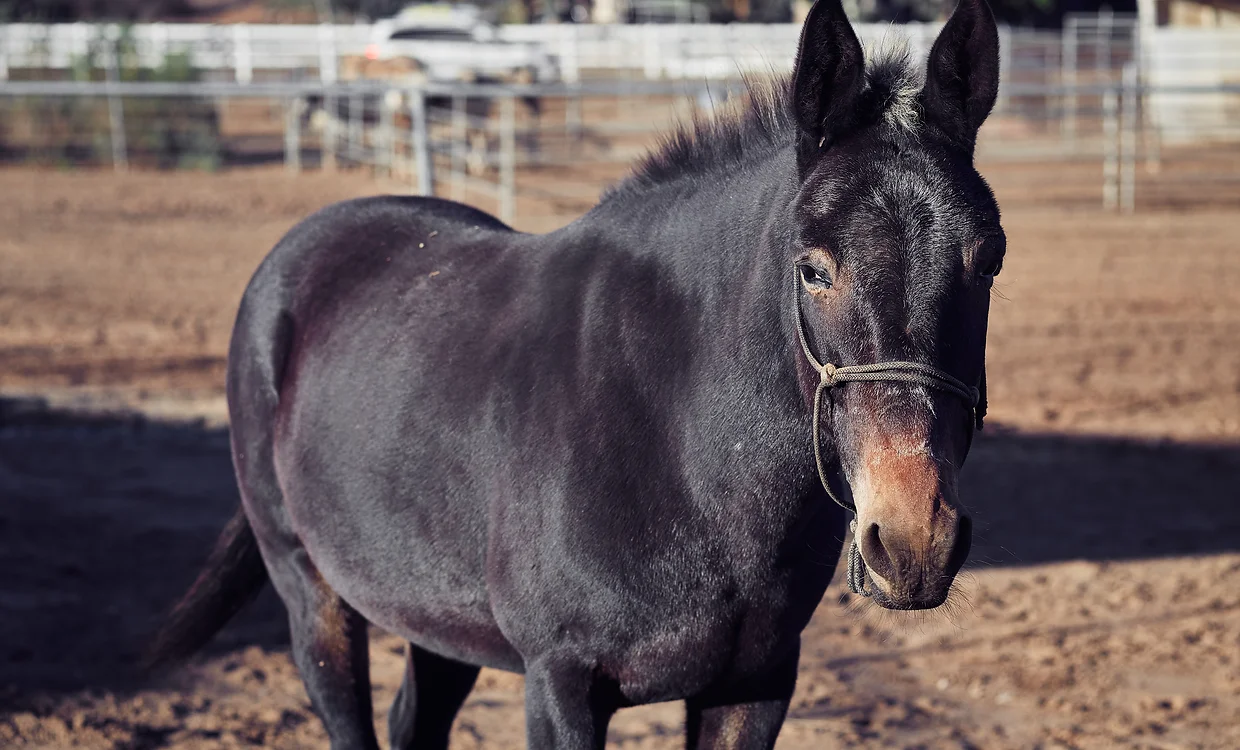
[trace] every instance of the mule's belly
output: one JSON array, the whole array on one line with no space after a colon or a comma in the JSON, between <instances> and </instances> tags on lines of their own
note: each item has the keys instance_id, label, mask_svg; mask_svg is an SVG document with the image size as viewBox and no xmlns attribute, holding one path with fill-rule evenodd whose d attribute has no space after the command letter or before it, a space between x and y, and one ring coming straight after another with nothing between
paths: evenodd
<instances>
[{"instance_id":1,"label":"mule's belly","mask_svg":"<svg viewBox=\"0 0 1240 750\"><path fill-rule=\"evenodd\" d=\"M366 496L322 493L309 500L304 487L294 480L286 490L286 501L293 524L309 557L331 588L372 623L434 653L468 663L520 672L522 660L500 631L492 613L479 560L469 552L486 544L459 523L468 519L435 516L416 499L405 503L379 504ZM404 505L404 512L393 510L392 505Z\"/></svg>"},{"instance_id":2,"label":"mule's belly","mask_svg":"<svg viewBox=\"0 0 1240 750\"><path fill-rule=\"evenodd\" d=\"M292 525L309 557L331 588L371 622L437 654L473 664L520 671L522 662L495 622L486 584L487 519L485 501L453 462L459 451L439 430L352 387L342 387L335 372L308 367L282 407L285 411L274 445L277 470Z\"/></svg>"}]
</instances>

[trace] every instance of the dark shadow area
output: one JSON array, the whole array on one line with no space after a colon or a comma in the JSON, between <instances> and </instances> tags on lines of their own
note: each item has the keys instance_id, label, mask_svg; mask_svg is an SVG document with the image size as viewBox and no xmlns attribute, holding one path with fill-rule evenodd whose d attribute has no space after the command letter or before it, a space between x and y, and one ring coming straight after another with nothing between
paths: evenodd
<instances>
[{"instance_id":1,"label":"dark shadow area","mask_svg":"<svg viewBox=\"0 0 1240 750\"><path fill-rule=\"evenodd\" d=\"M37 400L0 398L0 595L0 712L12 703L26 703L34 691L122 690L139 685L134 662L167 610L192 581L216 537L238 504L226 431L197 424L158 423L132 415L88 416L50 411ZM211 652L220 653L255 643L270 648L287 644L287 628L281 603L269 589L212 643Z\"/></svg>"},{"instance_id":2,"label":"dark shadow area","mask_svg":"<svg viewBox=\"0 0 1240 750\"><path fill-rule=\"evenodd\" d=\"M961 497L974 519L975 536L969 566L1028 565L1071 559L1116 560L1240 551L1240 446L1189 444L1166 441L1011 432L990 424L977 441L962 474Z\"/></svg>"},{"instance_id":3,"label":"dark shadow area","mask_svg":"<svg viewBox=\"0 0 1240 750\"><path fill-rule=\"evenodd\" d=\"M34 402L0 399L0 648L0 709L28 702L33 695L89 689L122 691L139 685L133 662L167 609L191 581L237 503L225 430L194 424L163 424L132 416L88 416L51 411ZM1080 558L1108 560L1240 551L1240 448L1005 432L994 424L981 435L965 470L962 493L974 516L977 535L971 565L1021 565ZM214 641L209 652L220 653L255 644L268 648L284 648L287 636L283 608L269 590Z\"/></svg>"}]
</instances>

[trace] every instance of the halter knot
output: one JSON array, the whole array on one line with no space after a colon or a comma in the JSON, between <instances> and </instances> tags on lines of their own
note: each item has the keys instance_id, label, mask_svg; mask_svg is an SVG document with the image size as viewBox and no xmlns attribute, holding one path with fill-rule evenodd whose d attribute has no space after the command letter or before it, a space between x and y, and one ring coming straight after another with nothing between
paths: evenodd
<instances>
[{"instance_id":1,"label":"halter knot","mask_svg":"<svg viewBox=\"0 0 1240 750\"><path fill-rule=\"evenodd\" d=\"M820 376L823 383L829 387L836 385L836 366L831 363L825 363L820 369Z\"/></svg>"}]
</instances>

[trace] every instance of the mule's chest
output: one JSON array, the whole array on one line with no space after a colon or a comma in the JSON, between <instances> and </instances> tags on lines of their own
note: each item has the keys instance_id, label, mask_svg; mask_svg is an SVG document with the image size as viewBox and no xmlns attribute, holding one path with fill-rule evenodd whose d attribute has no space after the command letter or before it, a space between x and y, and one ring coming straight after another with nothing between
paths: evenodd
<instances>
[{"instance_id":1,"label":"mule's chest","mask_svg":"<svg viewBox=\"0 0 1240 750\"><path fill-rule=\"evenodd\" d=\"M716 607L688 611L671 616L635 638L631 646L614 656L615 662L602 664L616 680L626 698L636 704L681 698L706 692L732 692L763 681L797 655L800 633L813 609L813 602L795 600L791 595L792 581L784 580L769 581L769 588L764 591L744 594Z\"/></svg>"}]
</instances>

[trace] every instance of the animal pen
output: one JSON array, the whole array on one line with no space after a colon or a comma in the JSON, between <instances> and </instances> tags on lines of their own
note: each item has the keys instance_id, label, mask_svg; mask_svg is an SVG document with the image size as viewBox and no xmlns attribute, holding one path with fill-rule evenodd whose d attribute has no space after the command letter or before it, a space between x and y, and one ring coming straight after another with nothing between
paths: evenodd
<instances>
[{"instance_id":1,"label":"animal pen","mask_svg":"<svg viewBox=\"0 0 1240 750\"><path fill-rule=\"evenodd\" d=\"M130 27L73 25L0 27L0 156L7 161L128 167L131 161L162 166L222 166L283 159L291 173L306 168L367 168L412 192L474 201L511 222L522 194L588 209L594 185L616 180L658 134L694 115L703 116L744 92L742 77L767 77L789 68L798 27L677 25L651 27L501 26L504 39L546 44L558 54L562 80L535 85L397 80L341 80L339 56L358 53L366 38L364 27L151 25ZM1232 31L1203 36L1198 30L1164 29L1145 39L1132 16L1068 16L1063 33L1001 29L1003 83L996 112L980 134L978 161L1026 166L1041 179L1076 188L1075 201L1132 213L1138 206L1236 200L1240 194L1240 45ZM938 25L912 24L903 27L861 26L859 35L873 47L903 38L915 60L924 57Z\"/></svg>"},{"instance_id":2,"label":"animal pen","mask_svg":"<svg viewBox=\"0 0 1240 750\"><path fill-rule=\"evenodd\" d=\"M352 82L327 85L290 83L9 82L0 87L9 123L31 100L76 102L97 107L93 127L70 134L88 144L107 143L106 148L80 159L127 170L136 134L129 109L141 109L148 123L162 107L169 112L193 102L200 120L230 121L228 113L251 112L248 124L221 137L224 163L281 158L293 174L311 165L323 168L369 168L416 193L488 201L502 219L511 222L519 192L572 202L581 196L573 181L613 178L661 132L696 113L708 117L710 109L744 93L741 82L632 81L516 86L489 84L424 85L395 88L383 82ZM1107 209L1136 210L1139 190L1186 199L1193 191L1217 188L1234 192L1240 179L1240 119L1210 130L1207 136L1163 145L1167 134L1150 115L1149 102L1159 96L1190 102L1227 97L1240 101L1240 84L1159 86L1141 82L1135 64L1127 64L1119 81L1071 85L1009 84L1004 102L979 139L978 160L1066 166L1070 181L1094 183L1095 200ZM23 145L21 129L10 124L7 159L39 159L37 129ZM561 181L518 182L517 172L559 175ZM246 147L260 150L246 157Z\"/></svg>"}]
</instances>

